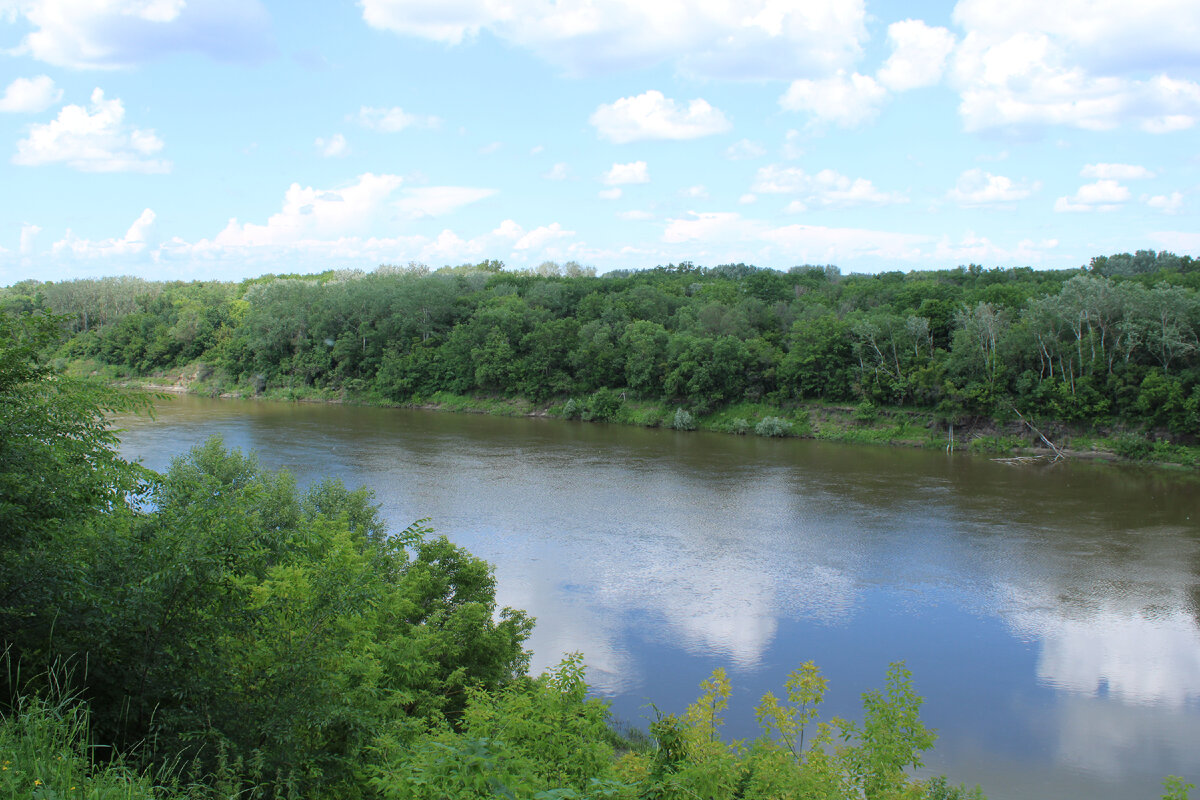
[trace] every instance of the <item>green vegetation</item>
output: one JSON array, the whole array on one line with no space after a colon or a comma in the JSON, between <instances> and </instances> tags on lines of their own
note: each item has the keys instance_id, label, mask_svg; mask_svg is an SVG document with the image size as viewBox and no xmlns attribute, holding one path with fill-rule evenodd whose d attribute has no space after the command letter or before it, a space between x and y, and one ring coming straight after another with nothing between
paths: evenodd
<instances>
[{"instance_id":1,"label":"green vegetation","mask_svg":"<svg viewBox=\"0 0 1200 800\"><path fill-rule=\"evenodd\" d=\"M538 678L527 677L530 619L521 611L497 608L492 568L418 522L396 535L385 530L369 492L326 480L301 493L289 473L261 470L253 456L226 450L218 439L199 445L160 475L119 459L104 412L143 406L136 398L61 376L38 355L52 348L59 321L41 314L2 312L0 321L0 792L43 800L217 800L452 798L810 798L886 800L981 797L979 792L910 776L935 737L918 719L921 702L903 665L892 665L884 690L864 694L862 723L817 717L827 684L813 664L804 664L785 683L786 700L767 694L755 711L764 733L752 743L723 741L718 730L731 690L721 669L702 685L702 696L682 716L660 715L643 742L614 733L605 704L589 697L579 656ZM619 395L599 389L583 405L594 416L612 412ZM1189 786L1172 777L1167 796L1186 799ZM786 431L786 421L765 417L759 424Z\"/></svg>"},{"instance_id":2,"label":"green vegetation","mask_svg":"<svg viewBox=\"0 0 1200 800\"><path fill-rule=\"evenodd\" d=\"M1041 444L1017 414L1058 440L1088 434L1093 442L1133 434L1151 443L1150 457L1193 463L1200 422L1200 263L1164 251L1097 257L1080 270L984 269L974 265L953 270L842 276L835 268L802 266L783 272L737 264L702 269L689 263L596 276L547 264L535 271L509 272L497 261L431 271L421 266L303 276L268 276L239 283L157 283L125 278L44 283L29 280L0 290L0 309L68 314L70 338L53 354L65 363L86 364L104 377L171 375L200 392L250 394L283 399L337 399L512 414L562 411L569 418L672 427L679 408L701 429L749 432L770 416L793 423L793 434L858 441L899 441L945 447L953 425L961 447L975 436L1019 436L1025 445ZM824 414L821 407L852 408L853 418ZM896 430L900 416L926 431ZM755 413L723 413L748 403ZM805 421L814 411L828 419Z\"/></svg>"}]
</instances>

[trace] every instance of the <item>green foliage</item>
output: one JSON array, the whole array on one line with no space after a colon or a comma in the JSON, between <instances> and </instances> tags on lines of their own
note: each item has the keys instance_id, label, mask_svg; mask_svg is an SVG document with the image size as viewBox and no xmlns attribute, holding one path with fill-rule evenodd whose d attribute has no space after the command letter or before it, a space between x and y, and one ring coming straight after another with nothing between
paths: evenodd
<instances>
[{"instance_id":1,"label":"green foliage","mask_svg":"<svg viewBox=\"0 0 1200 800\"><path fill-rule=\"evenodd\" d=\"M615 417L623 402L621 396L607 387L602 387L588 397L583 406L580 417L586 421L606 421L611 420Z\"/></svg>"},{"instance_id":2,"label":"green foliage","mask_svg":"<svg viewBox=\"0 0 1200 800\"><path fill-rule=\"evenodd\" d=\"M675 430L686 431L695 430L696 426L695 420L692 414L682 408L677 408L672 419L671 428Z\"/></svg>"},{"instance_id":3,"label":"green foliage","mask_svg":"<svg viewBox=\"0 0 1200 800\"><path fill-rule=\"evenodd\" d=\"M701 267L688 263L596 277L574 264L508 272L495 260L432 271L420 265L286 277L268 276L239 284L148 282L122 278L45 284L29 280L7 291L11 311L50 308L65 312L73 336L58 355L102 362L102 367L140 376L203 361L245 392L292 399L346 396L408 403L445 392L455 397L482 396L473 410L503 399L544 405L575 395L581 417L649 424L661 419L591 401L603 391L671 408L686 405L701 426L725 431L736 417L755 425L765 415L786 416L790 401L868 401L877 406L915 406L956 422L996 420L1014 403L1045 420L1081 424L1138 423L1166 433L1175 444L1193 442L1200 427L1200 273L1193 259L1164 252L1140 251L1094 258L1090 270L985 269L978 265L940 271L841 276L834 268L802 266L785 273L744 264ZM742 403L767 404L770 411L705 419Z\"/></svg>"},{"instance_id":4,"label":"green foliage","mask_svg":"<svg viewBox=\"0 0 1200 800\"><path fill-rule=\"evenodd\" d=\"M1193 784L1185 782L1181 777L1172 775L1164 778L1164 789L1163 800L1188 800L1191 789L1195 788Z\"/></svg>"},{"instance_id":5,"label":"green foliage","mask_svg":"<svg viewBox=\"0 0 1200 800\"><path fill-rule=\"evenodd\" d=\"M780 417L769 416L764 418L755 425L754 430L755 434L759 436L770 437L785 437L792 434L792 423Z\"/></svg>"},{"instance_id":6,"label":"green foliage","mask_svg":"<svg viewBox=\"0 0 1200 800\"><path fill-rule=\"evenodd\" d=\"M588 698L581 657L576 653L542 676L517 682L498 692L472 691L459 729L435 727L408 744L395 736L382 737L379 744L381 766L370 781L385 798L470 798L545 796L564 797L605 796L620 787L609 777L614 752L609 744L607 705L598 700Z\"/></svg>"},{"instance_id":7,"label":"green foliage","mask_svg":"<svg viewBox=\"0 0 1200 800\"><path fill-rule=\"evenodd\" d=\"M878 408L869 400L865 399L855 407L853 415L854 420L863 424L870 424L875 422L878 417Z\"/></svg>"}]
</instances>

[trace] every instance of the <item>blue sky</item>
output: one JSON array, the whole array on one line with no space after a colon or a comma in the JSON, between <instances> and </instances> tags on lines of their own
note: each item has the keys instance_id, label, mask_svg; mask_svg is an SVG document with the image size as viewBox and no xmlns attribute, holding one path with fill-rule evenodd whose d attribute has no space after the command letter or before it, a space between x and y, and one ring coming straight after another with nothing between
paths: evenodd
<instances>
[{"instance_id":1,"label":"blue sky","mask_svg":"<svg viewBox=\"0 0 1200 800\"><path fill-rule=\"evenodd\" d=\"M690 260L704 266L737 261L772 267L831 262L848 271L986 266L1075 267L1094 255L1148 248L1200 256L1200 7L1194 0L1058 0L961 0L957 3L870 3L853 0L379 0L277 3L252 0L0 0L0 283L124 274L166 279L205 279L422 262L433 267L495 257L516 268L574 260L602 271Z\"/></svg>"}]
</instances>

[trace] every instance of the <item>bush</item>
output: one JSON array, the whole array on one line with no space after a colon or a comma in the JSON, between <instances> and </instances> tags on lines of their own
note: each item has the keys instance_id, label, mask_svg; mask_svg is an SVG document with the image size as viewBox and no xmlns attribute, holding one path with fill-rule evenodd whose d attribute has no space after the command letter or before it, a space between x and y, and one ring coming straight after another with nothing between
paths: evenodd
<instances>
[{"instance_id":1,"label":"bush","mask_svg":"<svg viewBox=\"0 0 1200 800\"><path fill-rule=\"evenodd\" d=\"M1146 460L1154 449L1153 443L1143 435L1130 432L1126 432L1117 435L1109 440L1109 445L1114 453L1124 459L1137 461Z\"/></svg>"},{"instance_id":2,"label":"bush","mask_svg":"<svg viewBox=\"0 0 1200 800\"><path fill-rule=\"evenodd\" d=\"M769 437L785 437L791 435L792 431L792 423L779 417L768 416L761 420L754 428L755 435Z\"/></svg>"},{"instance_id":3,"label":"bush","mask_svg":"<svg viewBox=\"0 0 1200 800\"><path fill-rule=\"evenodd\" d=\"M683 431L690 431L696 429L696 425L693 415L687 411L681 408L677 408L671 423L671 428Z\"/></svg>"},{"instance_id":4,"label":"bush","mask_svg":"<svg viewBox=\"0 0 1200 800\"><path fill-rule=\"evenodd\" d=\"M862 424L870 424L876 421L878 417L878 408L868 400L864 399L855 409L853 413L853 418L858 422Z\"/></svg>"},{"instance_id":5,"label":"bush","mask_svg":"<svg viewBox=\"0 0 1200 800\"><path fill-rule=\"evenodd\" d=\"M729 432L739 435L745 435L752 427L746 418L736 418L730 423Z\"/></svg>"},{"instance_id":6,"label":"bush","mask_svg":"<svg viewBox=\"0 0 1200 800\"><path fill-rule=\"evenodd\" d=\"M580 404L573 398L569 398L563 407L561 414L564 419L576 419L580 417L581 413Z\"/></svg>"},{"instance_id":7,"label":"bush","mask_svg":"<svg viewBox=\"0 0 1200 800\"><path fill-rule=\"evenodd\" d=\"M598 390L590 396L584 405L581 417L586 421L607 421L612 419L621 407L622 401L621 397L611 389L605 387Z\"/></svg>"}]
</instances>

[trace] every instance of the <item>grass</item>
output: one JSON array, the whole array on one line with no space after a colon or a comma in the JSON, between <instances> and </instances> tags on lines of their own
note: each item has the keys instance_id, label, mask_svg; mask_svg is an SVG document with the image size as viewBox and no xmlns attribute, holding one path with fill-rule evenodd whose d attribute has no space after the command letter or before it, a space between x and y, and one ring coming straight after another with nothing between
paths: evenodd
<instances>
[{"instance_id":1,"label":"grass","mask_svg":"<svg viewBox=\"0 0 1200 800\"><path fill-rule=\"evenodd\" d=\"M38 800L148 800L162 796L156 789L156 782L146 774L128 767L118 758L100 766L93 765L87 739L88 719L86 709L80 704L67 700L52 702L35 697L20 698L12 712L0 719L0 796Z\"/></svg>"}]
</instances>

